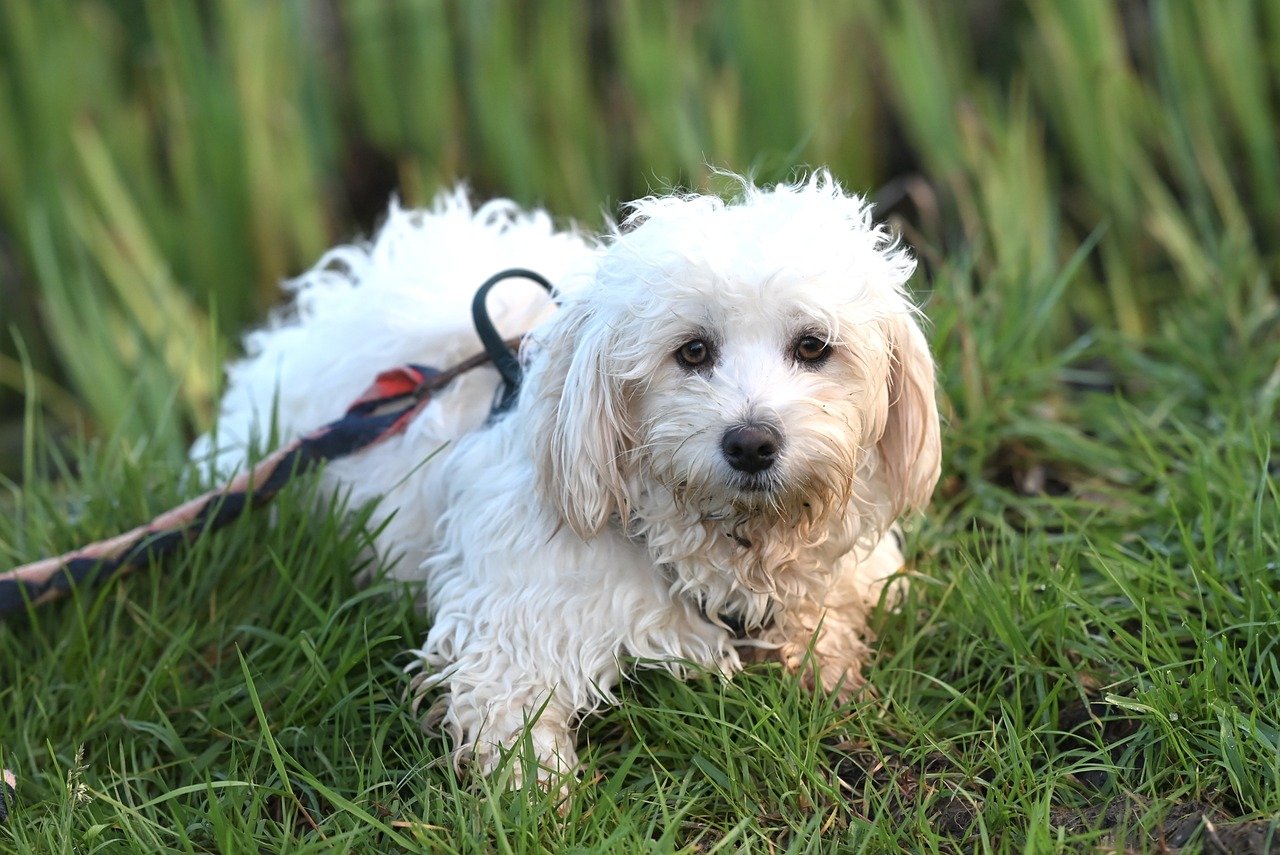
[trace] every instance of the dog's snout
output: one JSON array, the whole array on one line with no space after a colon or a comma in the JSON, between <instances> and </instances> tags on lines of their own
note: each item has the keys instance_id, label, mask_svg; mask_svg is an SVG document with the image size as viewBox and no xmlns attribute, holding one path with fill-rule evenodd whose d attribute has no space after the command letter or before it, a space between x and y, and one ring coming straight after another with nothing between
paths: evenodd
<instances>
[{"instance_id":1,"label":"dog's snout","mask_svg":"<svg viewBox=\"0 0 1280 855\"><path fill-rule=\"evenodd\" d=\"M733 469L750 474L758 473L769 468L774 464L781 446L781 434L775 429L766 425L754 424L745 424L728 429L722 437L721 448L726 460Z\"/></svg>"}]
</instances>

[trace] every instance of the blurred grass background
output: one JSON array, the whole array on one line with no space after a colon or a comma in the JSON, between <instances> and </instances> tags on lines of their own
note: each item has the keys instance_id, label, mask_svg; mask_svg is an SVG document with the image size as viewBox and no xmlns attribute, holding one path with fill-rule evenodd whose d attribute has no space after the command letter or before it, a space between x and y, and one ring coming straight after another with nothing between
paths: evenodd
<instances>
[{"instance_id":1,"label":"blurred grass background","mask_svg":"<svg viewBox=\"0 0 1280 855\"><path fill-rule=\"evenodd\" d=\"M565 822L545 792L500 794L454 776L442 739L424 737L404 699L403 650L422 637L410 594L353 588L365 534L313 509L305 483L276 505L279 526L252 514L227 534L200 539L174 565L0 627L0 759L21 777L16 819L0 831L20 852L118 846L127 851L722 851L968 851L1169 851L1179 845L1159 818L1181 804L1214 816L1220 841L1231 818L1258 818L1280 835L1280 461L1280 314L1275 283L1280 239L1280 0L972 0L693 0L469 0L0 0L0 554L12 565L132 527L183 498L186 442L209 421L224 358L279 299L278 281L308 267L326 246L372 231L393 192L418 205L442 185L469 179L477 197L510 196L594 228L624 200L673 186L716 188L715 166L774 181L819 164L871 196L924 262L912 286L928 314L946 422L944 479L929 515L909 532L916 574L908 604L883 622L868 698L838 707L766 665L732 681L674 682L649 673L626 688L626 701L584 725L586 768ZM1130 832L1094 827L1116 799L1129 805Z\"/></svg>"},{"instance_id":2,"label":"blurred grass background","mask_svg":"<svg viewBox=\"0 0 1280 855\"><path fill-rule=\"evenodd\" d=\"M207 425L227 344L278 299L277 281L307 267L325 247L374 229L391 193L422 204L440 185L467 178L478 196L507 195L595 227L618 203L661 187L713 185L710 166L750 172L765 181L792 176L797 165L829 165L848 186L871 191L936 272L951 265L943 298L1004 316L1048 296L1033 347L1059 350L1088 329L1142 341L1188 296L1230 305L1229 323L1248 327L1269 295L1280 233L1280 160L1275 91L1280 77L1280 3L1232 0L1211 4L1168 2L807 0L781 8L768 0L645 2L639 0L250 2L246 0L6 0L0 7L0 338L0 471L20 471L23 413L37 403L49 422L178 456L193 430ZM985 396L982 358L970 344L960 367L968 396ZM1056 274L1090 234L1097 240L1066 282Z\"/></svg>"}]
</instances>

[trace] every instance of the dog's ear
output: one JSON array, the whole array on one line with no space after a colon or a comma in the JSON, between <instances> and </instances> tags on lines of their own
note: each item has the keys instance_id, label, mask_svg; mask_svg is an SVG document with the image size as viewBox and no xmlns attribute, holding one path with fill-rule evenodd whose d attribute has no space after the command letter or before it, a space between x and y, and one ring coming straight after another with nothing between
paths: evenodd
<instances>
[{"instance_id":1,"label":"dog's ear","mask_svg":"<svg viewBox=\"0 0 1280 855\"><path fill-rule=\"evenodd\" d=\"M927 506L940 474L941 452L939 419L935 396L935 367L925 337L912 318L904 314L888 322L892 357L889 391L889 406L884 433L877 447L896 515L911 509L920 510Z\"/></svg>"},{"instance_id":2,"label":"dog's ear","mask_svg":"<svg viewBox=\"0 0 1280 855\"><path fill-rule=\"evenodd\" d=\"M604 527L615 512L624 517L627 513L625 459L632 444L624 390L610 359L618 327L597 316L592 306L580 302L567 305L549 330L538 359L542 362L528 402L538 486L545 500L559 510L564 521L584 540L590 539Z\"/></svg>"}]
</instances>

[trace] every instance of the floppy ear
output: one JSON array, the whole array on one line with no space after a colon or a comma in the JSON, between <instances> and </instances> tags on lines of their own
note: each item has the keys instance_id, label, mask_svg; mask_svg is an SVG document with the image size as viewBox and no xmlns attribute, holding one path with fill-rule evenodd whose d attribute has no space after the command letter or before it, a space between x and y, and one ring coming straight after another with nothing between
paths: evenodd
<instances>
[{"instance_id":1,"label":"floppy ear","mask_svg":"<svg viewBox=\"0 0 1280 855\"><path fill-rule=\"evenodd\" d=\"M892 358L889 388L889 406L884 433L877 447L896 516L910 509L921 510L927 506L940 474L941 455L939 419L935 397L935 368L925 337L912 318L904 314L890 322L889 334Z\"/></svg>"},{"instance_id":2,"label":"floppy ear","mask_svg":"<svg viewBox=\"0 0 1280 855\"><path fill-rule=\"evenodd\" d=\"M626 494L626 456L633 444L623 387L610 357L617 328L583 302L568 304L551 324L542 352L533 358L542 363L532 382L529 421L539 492L584 541L599 533L615 512L625 517L628 512Z\"/></svg>"}]
</instances>

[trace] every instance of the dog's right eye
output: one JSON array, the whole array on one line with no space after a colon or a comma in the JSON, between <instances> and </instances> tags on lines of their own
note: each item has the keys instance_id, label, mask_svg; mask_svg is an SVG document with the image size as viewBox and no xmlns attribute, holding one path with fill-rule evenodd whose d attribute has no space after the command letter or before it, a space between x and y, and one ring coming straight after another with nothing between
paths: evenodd
<instances>
[{"instance_id":1,"label":"dog's right eye","mask_svg":"<svg viewBox=\"0 0 1280 855\"><path fill-rule=\"evenodd\" d=\"M710 346L704 340L696 339L688 342L681 346L676 353L676 359L683 366L687 368L696 368L703 365L709 360L711 352Z\"/></svg>"}]
</instances>

